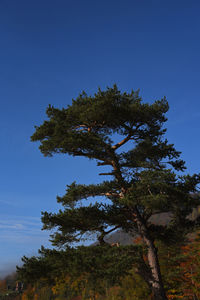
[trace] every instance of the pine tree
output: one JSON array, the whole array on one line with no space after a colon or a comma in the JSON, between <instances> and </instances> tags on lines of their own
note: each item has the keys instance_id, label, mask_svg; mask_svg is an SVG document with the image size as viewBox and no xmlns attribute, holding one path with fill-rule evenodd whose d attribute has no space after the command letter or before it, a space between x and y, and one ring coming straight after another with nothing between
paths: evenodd
<instances>
[{"instance_id":1,"label":"pine tree","mask_svg":"<svg viewBox=\"0 0 200 300\"><path fill-rule=\"evenodd\" d=\"M163 285L155 240L161 240L169 244L181 239L194 228L197 222L187 217L199 203L199 198L192 195L197 192L197 186L200 181L200 176L195 174L180 176L179 172L185 170L185 164L180 158L180 153L163 137L166 131L163 126L167 119L165 115L168 110L168 104L165 98L156 101L152 104L142 102L138 92L122 93L118 90L117 85L104 91L100 90L93 96L89 96L84 92L66 108L60 109L49 106L46 111L48 119L40 126L35 128L35 132L32 136L32 141L40 141L40 151L46 156L51 156L58 153L84 157L97 161L97 166L106 168L98 175L107 175L108 180L98 184L92 184L86 185L73 183L67 186L66 194L62 197L58 197L57 201L65 207L57 213L44 212L42 219L45 229L57 228L57 232L51 237L53 245L60 246L70 243L79 242L86 233L97 234L100 245L105 244L105 236L119 229L129 232L142 238L144 247L147 252L147 261L142 261L137 270L151 289L155 300L167 299ZM165 213L170 217L170 221L160 226L153 221L156 215ZM96 203L90 202L90 197L95 197ZM84 198L87 202L81 203Z\"/></svg>"}]
</instances>

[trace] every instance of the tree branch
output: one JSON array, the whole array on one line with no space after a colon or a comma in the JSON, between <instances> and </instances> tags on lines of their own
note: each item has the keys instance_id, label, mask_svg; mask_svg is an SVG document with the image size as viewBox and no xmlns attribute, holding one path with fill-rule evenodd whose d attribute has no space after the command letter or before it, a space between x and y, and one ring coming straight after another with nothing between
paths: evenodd
<instances>
[{"instance_id":1,"label":"tree branch","mask_svg":"<svg viewBox=\"0 0 200 300\"><path fill-rule=\"evenodd\" d=\"M104 237L108 234L119 228L120 228L119 224L118 226L116 226L108 231L106 233L102 228L101 230L101 234L98 238L98 240L100 244L101 245L108 244L108 243L104 241Z\"/></svg>"},{"instance_id":2,"label":"tree branch","mask_svg":"<svg viewBox=\"0 0 200 300\"><path fill-rule=\"evenodd\" d=\"M113 197L117 197L122 198L122 195L120 193L112 192L114 193L110 192L106 192L108 193L102 193L101 196Z\"/></svg>"},{"instance_id":3,"label":"tree branch","mask_svg":"<svg viewBox=\"0 0 200 300\"><path fill-rule=\"evenodd\" d=\"M98 161L97 166L112 165L111 161L106 160L103 162L99 162Z\"/></svg>"},{"instance_id":4,"label":"tree branch","mask_svg":"<svg viewBox=\"0 0 200 300\"><path fill-rule=\"evenodd\" d=\"M114 175L114 172L110 172L108 173L99 173L99 175Z\"/></svg>"},{"instance_id":5,"label":"tree branch","mask_svg":"<svg viewBox=\"0 0 200 300\"><path fill-rule=\"evenodd\" d=\"M84 131L85 130L89 132L91 132L91 129L92 127L82 124L80 125L79 125L75 127L74 128L79 131Z\"/></svg>"},{"instance_id":6,"label":"tree branch","mask_svg":"<svg viewBox=\"0 0 200 300\"><path fill-rule=\"evenodd\" d=\"M119 228L120 228L120 224L119 226L115 226L115 227L104 233L106 234L106 235L110 233Z\"/></svg>"},{"instance_id":7,"label":"tree branch","mask_svg":"<svg viewBox=\"0 0 200 300\"><path fill-rule=\"evenodd\" d=\"M122 146L123 145L131 139L132 135L132 133L131 133L121 141L111 147L113 148L111 149L115 150Z\"/></svg>"},{"instance_id":8,"label":"tree branch","mask_svg":"<svg viewBox=\"0 0 200 300\"><path fill-rule=\"evenodd\" d=\"M104 162L105 160L104 159L94 155L95 154L91 154L91 156L88 152L88 154L81 151L75 150L73 152L74 157L75 156L82 156L90 158L93 158Z\"/></svg>"}]
</instances>

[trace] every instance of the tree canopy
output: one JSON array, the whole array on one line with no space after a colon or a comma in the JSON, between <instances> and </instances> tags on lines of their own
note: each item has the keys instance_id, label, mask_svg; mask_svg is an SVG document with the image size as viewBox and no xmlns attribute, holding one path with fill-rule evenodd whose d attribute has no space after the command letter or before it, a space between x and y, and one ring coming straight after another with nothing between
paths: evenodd
<instances>
[{"instance_id":1,"label":"tree canopy","mask_svg":"<svg viewBox=\"0 0 200 300\"><path fill-rule=\"evenodd\" d=\"M64 207L57 213L43 212L42 220L44 224L43 229L57 229L51 237L53 245L61 247L70 243L79 242L88 234L97 234L98 242L102 246L106 243L104 239L106 235L119 229L129 232L142 238L144 247L147 252L147 262L141 260L141 267L137 271L145 280L152 290L155 300L167 299L164 291L155 241L160 240L168 244L175 243L179 240L183 240L187 233L193 231L195 226L198 226L198 220L194 220L189 217L193 209L199 205L198 186L200 179L199 174L179 176L180 172L185 170L185 163L180 158L180 152L164 137L166 130L163 126L167 120L166 115L169 107L166 98L158 100L151 104L143 102L138 91L129 93L121 93L116 85L104 91L100 90L93 96L89 96L84 92L66 108L60 109L49 106L46 111L48 119L41 125L35 128L35 133L31 136L31 141L40 141L40 151L46 156L51 156L57 153L61 153L76 156L82 156L97 161L97 166L106 169L98 175L107 175L109 179L98 184L93 184L86 185L74 182L68 185L64 196L56 198ZM170 216L170 221L161 225L153 221L155 215L166 213ZM96 201L90 201L92 196Z\"/></svg>"}]
</instances>

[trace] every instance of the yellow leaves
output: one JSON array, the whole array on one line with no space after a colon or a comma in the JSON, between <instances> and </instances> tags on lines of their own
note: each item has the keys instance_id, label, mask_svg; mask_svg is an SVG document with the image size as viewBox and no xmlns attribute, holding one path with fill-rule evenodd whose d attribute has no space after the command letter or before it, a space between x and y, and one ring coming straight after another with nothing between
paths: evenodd
<instances>
[{"instance_id":1,"label":"yellow leaves","mask_svg":"<svg viewBox=\"0 0 200 300\"><path fill-rule=\"evenodd\" d=\"M70 282L70 277L68 276L63 277L65 278L56 278L56 283L51 289L54 295L59 294L59 292L63 291L65 289L66 285L68 285Z\"/></svg>"},{"instance_id":2,"label":"yellow leaves","mask_svg":"<svg viewBox=\"0 0 200 300\"><path fill-rule=\"evenodd\" d=\"M53 294L56 295L63 294L67 288L71 289L76 292L80 292L80 291L84 292L84 288L87 282L87 279L85 278L85 274L81 274L76 280L72 280L72 278L68 275L66 275L60 278L57 278L55 279L56 283L51 289Z\"/></svg>"},{"instance_id":3,"label":"yellow leaves","mask_svg":"<svg viewBox=\"0 0 200 300\"><path fill-rule=\"evenodd\" d=\"M174 289L170 289L172 290L168 290L168 292L167 296L169 300L174 299L183 299L186 297L183 295L178 295L178 292Z\"/></svg>"},{"instance_id":4,"label":"yellow leaves","mask_svg":"<svg viewBox=\"0 0 200 300\"><path fill-rule=\"evenodd\" d=\"M29 285L22 295L22 300L37 300L37 298L35 298L35 288L30 286Z\"/></svg>"},{"instance_id":5,"label":"yellow leaves","mask_svg":"<svg viewBox=\"0 0 200 300\"><path fill-rule=\"evenodd\" d=\"M181 247L181 251L183 256L183 261L179 264L180 268L180 274L182 290L183 295L189 299L194 299L194 297L200 297L200 261L199 257L200 253L200 245L199 240L198 233L196 233L193 238L190 239L189 243Z\"/></svg>"}]
</instances>

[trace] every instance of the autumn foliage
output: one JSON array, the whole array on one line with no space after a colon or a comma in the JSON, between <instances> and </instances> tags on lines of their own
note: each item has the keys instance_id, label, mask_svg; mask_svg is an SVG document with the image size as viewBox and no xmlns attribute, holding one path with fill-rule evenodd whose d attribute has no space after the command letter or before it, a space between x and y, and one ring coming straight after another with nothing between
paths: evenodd
<instances>
[{"instance_id":1,"label":"autumn foliage","mask_svg":"<svg viewBox=\"0 0 200 300\"><path fill-rule=\"evenodd\" d=\"M73 300L95 300L143 300L151 300L152 296L151 291L142 277L137 274L137 264L133 262L132 267L125 276L121 276L120 280L112 285L108 278L103 276L98 279L98 273L93 274L91 269L87 272L79 273L74 270L58 270L56 278L52 278L50 272L45 279L44 274L37 280L33 279L32 283L30 278L22 295L20 300L55 299L60 300L64 299ZM181 244L167 246L159 242L156 244L159 248L159 256L164 283L168 299L171 300L181 299L188 300L196 300L200 299L200 237L199 232L191 236ZM136 238L133 242L139 245L142 243L141 238ZM1 280L0 285L0 289L6 289L5 282ZM143 254L144 261L146 258L144 252Z\"/></svg>"}]
</instances>

